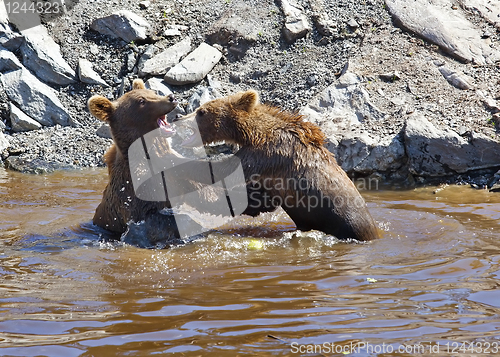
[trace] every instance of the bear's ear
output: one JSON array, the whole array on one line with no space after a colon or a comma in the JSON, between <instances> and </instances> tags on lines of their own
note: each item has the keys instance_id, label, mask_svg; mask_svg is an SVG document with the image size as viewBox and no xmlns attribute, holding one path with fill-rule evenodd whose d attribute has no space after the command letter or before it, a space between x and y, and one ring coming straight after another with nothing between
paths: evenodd
<instances>
[{"instance_id":1,"label":"bear's ear","mask_svg":"<svg viewBox=\"0 0 500 357\"><path fill-rule=\"evenodd\" d=\"M145 86L145 85L142 79L136 79L133 81L132 88L133 89L146 89Z\"/></svg>"},{"instance_id":2,"label":"bear's ear","mask_svg":"<svg viewBox=\"0 0 500 357\"><path fill-rule=\"evenodd\" d=\"M259 103L259 97L257 92L253 90L248 91L237 94L234 101L232 104L234 108L241 110L249 112L253 110L255 106Z\"/></svg>"},{"instance_id":3,"label":"bear's ear","mask_svg":"<svg viewBox=\"0 0 500 357\"><path fill-rule=\"evenodd\" d=\"M88 107L91 114L97 118L103 121L109 121L112 114L114 110L114 106L112 102L103 96L95 95L90 98L88 102Z\"/></svg>"}]
</instances>

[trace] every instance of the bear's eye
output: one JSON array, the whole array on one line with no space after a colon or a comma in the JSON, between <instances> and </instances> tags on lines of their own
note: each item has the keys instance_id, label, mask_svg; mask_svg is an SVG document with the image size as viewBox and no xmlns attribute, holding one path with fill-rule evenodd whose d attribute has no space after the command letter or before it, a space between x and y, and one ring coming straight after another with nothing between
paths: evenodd
<instances>
[{"instance_id":1,"label":"bear's eye","mask_svg":"<svg viewBox=\"0 0 500 357\"><path fill-rule=\"evenodd\" d=\"M140 105L143 106L145 105L146 101L144 98L141 98L139 101Z\"/></svg>"},{"instance_id":2,"label":"bear's eye","mask_svg":"<svg viewBox=\"0 0 500 357\"><path fill-rule=\"evenodd\" d=\"M207 112L203 109L199 109L197 113L199 116L202 116Z\"/></svg>"}]
</instances>

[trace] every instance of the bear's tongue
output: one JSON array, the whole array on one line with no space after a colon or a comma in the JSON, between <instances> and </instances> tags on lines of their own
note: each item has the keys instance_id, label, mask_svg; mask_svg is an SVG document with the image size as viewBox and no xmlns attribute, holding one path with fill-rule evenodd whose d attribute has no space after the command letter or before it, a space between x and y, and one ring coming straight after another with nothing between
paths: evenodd
<instances>
[{"instance_id":1,"label":"bear's tongue","mask_svg":"<svg viewBox=\"0 0 500 357\"><path fill-rule=\"evenodd\" d=\"M157 119L157 121L158 125L161 131L164 135L171 136L174 134L175 134L175 130L167 121L165 115L162 116Z\"/></svg>"}]
</instances>

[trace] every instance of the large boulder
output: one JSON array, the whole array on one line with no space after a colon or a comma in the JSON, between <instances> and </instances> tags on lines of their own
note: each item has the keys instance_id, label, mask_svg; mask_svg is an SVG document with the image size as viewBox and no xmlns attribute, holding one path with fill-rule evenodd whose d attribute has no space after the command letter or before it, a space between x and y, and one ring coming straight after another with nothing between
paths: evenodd
<instances>
[{"instance_id":1,"label":"large boulder","mask_svg":"<svg viewBox=\"0 0 500 357\"><path fill-rule=\"evenodd\" d=\"M12 103L10 106L10 115L11 127L13 132L20 132L33 130L40 129L42 125L27 115L14 105Z\"/></svg>"},{"instance_id":2,"label":"large boulder","mask_svg":"<svg viewBox=\"0 0 500 357\"><path fill-rule=\"evenodd\" d=\"M452 2L448 0L416 0L409 2L406 0L386 0L387 8L397 23L401 26L431 42L439 46L445 51L457 58L463 61L469 62L473 61L479 64L483 64L487 63L492 64L500 59L500 52L491 47L486 39L482 38L483 31L475 27L460 10L454 10L452 7Z\"/></svg>"},{"instance_id":3,"label":"large boulder","mask_svg":"<svg viewBox=\"0 0 500 357\"><path fill-rule=\"evenodd\" d=\"M64 59L61 54L59 45L53 40L44 26L40 25L39 26L27 29L21 32L25 39L19 49L22 56L22 61L25 67L31 70L40 79L48 83L59 85L66 85L75 82L75 72Z\"/></svg>"},{"instance_id":4,"label":"large boulder","mask_svg":"<svg viewBox=\"0 0 500 357\"><path fill-rule=\"evenodd\" d=\"M338 162L346 172L364 174L370 174L374 172L393 172L397 171L403 166L406 161L406 157L405 148L399 135L391 135L383 137L362 133L350 132L341 139L335 150L335 154Z\"/></svg>"},{"instance_id":5,"label":"large boulder","mask_svg":"<svg viewBox=\"0 0 500 357\"><path fill-rule=\"evenodd\" d=\"M27 115L35 120L39 123L46 126L51 126L58 124L65 126L78 124L71 117L71 116L63 106L58 98L55 90L40 81L25 68L20 69L2 74L0 78L7 95L12 102Z\"/></svg>"},{"instance_id":6,"label":"large boulder","mask_svg":"<svg viewBox=\"0 0 500 357\"><path fill-rule=\"evenodd\" d=\"M404 134L406 151L409 159L409 169L411 173L422 176L441 176L459 174L474 170L496 167L500 164L500 145L498 141L480 134L472 134L464 138L454 131L449 129L441 130L434 125L421 114L417 113L410 116L407 120Z\"/></svg>"}]
</instances>

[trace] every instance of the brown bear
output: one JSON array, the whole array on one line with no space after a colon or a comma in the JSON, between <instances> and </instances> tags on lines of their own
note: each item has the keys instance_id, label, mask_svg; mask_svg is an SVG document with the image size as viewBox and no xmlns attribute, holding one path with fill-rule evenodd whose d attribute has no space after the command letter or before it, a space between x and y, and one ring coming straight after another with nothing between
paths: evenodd
<instances>
[{"instance_id":1,"label":"brown bear","mask_svg":"<svg viewBox=\"0 0 500 357\"><path fill-rule=\"evenodd\" d=\"M221 141L236 144L241 147L235 155L241 162L247 183L249 202L248 209L243 213L255 216L264 211L271 211L280 206L284 209L300 230L309 230L316 229L343 239L353 238L362 241L367 241L379 237L378 231L363 199L353 183L337 163L332 153L324 147L325 136L317 126L304 120L302 116L260 103L257 92L251 90L205 103L193 113L173 120L191 127L193 134L183 142L183 146L190 147ZM222 178L231 169L231 165L221 164L216 170Z\"/></svg>"},{"instance_id":2,"label":"brown bear","mask_svg":"<svg viewBox=\"0 0 500 357\"><path fill-rule=\"evenodd\" d=\"M154 91L146 89L142 80L134 80L132 90L113 102L104 97L96 95L90 98L88 102L88 107L92 115L105 122L109 123L114 141L114 145L105 153L104 160L108 168L109 181L104 191L102 201L97 208L93 220L94 224L113 232L121 234L128 230L142 230L130 234L127 243L131 243L141 246L155 246L154 238L143 236L149 233L159 239L174 239L179 237L173 215L158 214L162 209L171 207L169 200L157 201L145 201L138 198L135 194L129 161L129 149L132 144L146 134L156 129L161 129L165 153L171 153L167 138L172 135L175 131L166 120L166 114L173 110L177 104L173 95L163 97L157 95ZM144 220L153 223L142 226L126 224L130 222L140 222Z\"/></svg>"}]
</instances>

